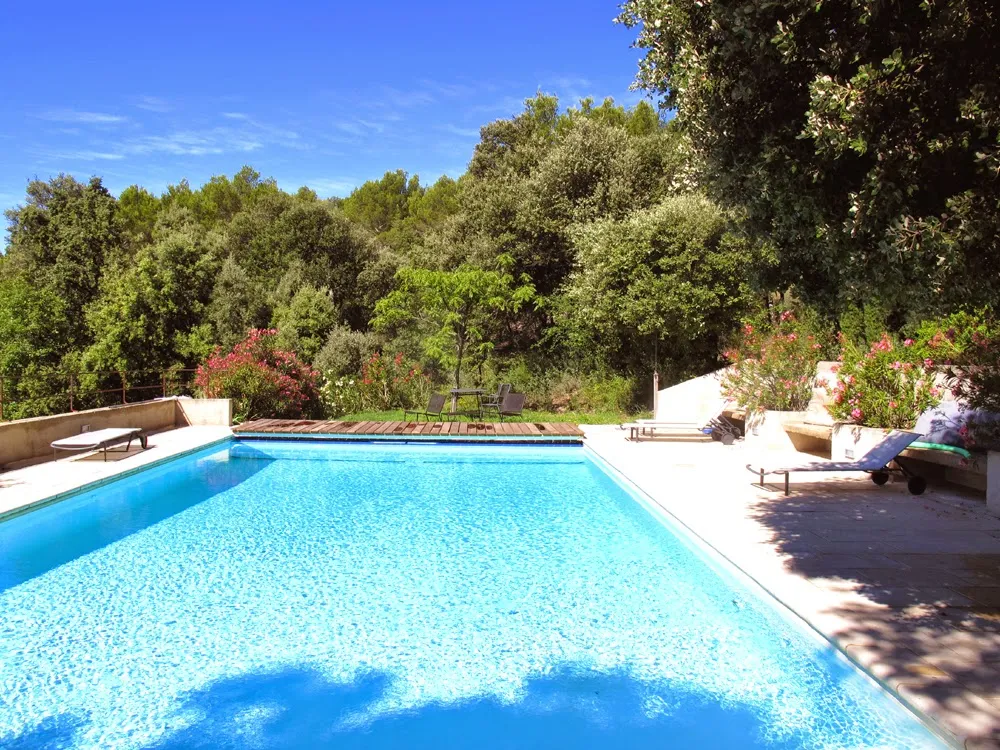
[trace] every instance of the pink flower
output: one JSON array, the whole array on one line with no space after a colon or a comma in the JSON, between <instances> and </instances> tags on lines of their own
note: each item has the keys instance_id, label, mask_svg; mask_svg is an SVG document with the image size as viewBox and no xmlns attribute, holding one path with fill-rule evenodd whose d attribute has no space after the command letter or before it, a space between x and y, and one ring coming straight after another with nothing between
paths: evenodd
<instances>
[{"instance_id":1,"label":"pink flower","mask_svg":"<svg viewBox=\"0 0 1000 750\"><path fill-rule=\"evenodd\" d=\"M780 322L784 322L792 318L794 314L789 310L785 310L780 315Z\"/></svg>"},{"instance_id":2,"label":"pink flower","mask_svg":"<svg viewBox=\"0 0 1000 750\"><path fill-rule=\"evenodd\" d=\"M862 410L858 408L854 408L851 412L851 418L857 421L860 420L863 416Z\"/></svg>"},{"instance_id":3,"label":"pink flower","mask_svg":"<svg viewBox=\"0 0 1000 750\"><path fill-rule=\"evenodd\" d=\"M890 401L889 404L889 408L892 409L896 409L897 407L897 403L894 401Z\"/></svg>"},{"instance_id":4,"label":"pink flower","mask_svg":"<svg viewBox=\"0 0 1000 750\"><path fill-rule=\"evenodd\" d=\"M747 334L752 334L754 329L752 325L747 323L744 327L744 332Z\"/></svg>"},{"instance_id":5,"label":"pink flower","mask_svg":"<svg viewBox=\"0 0 1000 750\"><path fill-rule=\"evenodd\" d=\"M902 368L902 363L898 361L896 361L891 365L891 369L896 370L898 370Z\"/></svg>"},{"instance_id":6,"label":"pink flower","mask_svg":"<svg viewBox=\"0 0 1000 750\"><path fill-rule=\"evenodd\" d=\"M793 332L793 333L788 334L787 339L789 341L793 341L797 340L797 334Z\"/></svg>"},{"instance_id":7,"label":"pink flower","mask_svg":"<svg viewBox=\"0 0 1000 750\"><path fill-rule=\"evenodd\" d=\"M932 359L928 358L924 360L924 367L928 368L933 367L934 363Z\"/></svg>"},{"instance_id":8,"label":"pink flower","mask_svg":"<svg viewBox=\"0 0 1000 750\"><path fill-rule=\"evenodd\" d=\"M913 339L912 338L908 338L903 341L905 347L909 347L913 345L915 343Z\"/></svg>"}]
</instances>

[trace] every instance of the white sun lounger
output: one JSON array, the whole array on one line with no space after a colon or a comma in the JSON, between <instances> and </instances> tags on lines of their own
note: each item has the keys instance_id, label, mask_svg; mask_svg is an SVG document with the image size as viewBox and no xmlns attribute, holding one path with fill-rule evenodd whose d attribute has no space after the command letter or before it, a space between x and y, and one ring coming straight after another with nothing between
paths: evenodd
<instances>
[{"instance_id":1,"label":"white sun lounger","mask_svg":"<svg viewBox=\"0 0 1000 750\"><path fill-rule=\"evenodd\" d=\"M706 437L716 434L725 445L731 445L740 435L740 429L720 414L704 421L669 421L643 420L619 425L619 429L631 431L628 440L639 440L645 437L654 438L658 432L667 435L681 437Z\"/></svg>"},{"instance_id":2,"label":"white sun lounger","mask_svg":"<svg viewBox=\"0 0 1000 750\"><path fill-rule=\"evenodd\" d=\"M126 442L125 453L129 450L132 440L138 439L143 449L147 449L147 438L140 428L107 428L91 432L85 432L55 441L50 444L55 454L58 450L77 451L102 450L106 462L108 448Z\"/></svg>"},{"instance_id":3,"label":"white sun lounger","mask_svg":"<svg viewBox=\"0 0 1000 750\"><path fill-rule=\"evenodd\" d=\"M835 462L831 461L817 461L767 470L747 464L747 469L760 476L760 484L763 488L765 475L774 474L784 474L784 485L785 495L789 495L789 475L793 472L834 472L859 471L869 473L875 485L884 485L888 480L891 472L899 472L907 478L909 492L919 496L926 488L926 480L913 474L901 465L898 455L921 436L917 433L898 431L892 431L877 445L856 461ZM889 469L889 463L895 460L897 468Z\"/></svg>"}]
</instances>

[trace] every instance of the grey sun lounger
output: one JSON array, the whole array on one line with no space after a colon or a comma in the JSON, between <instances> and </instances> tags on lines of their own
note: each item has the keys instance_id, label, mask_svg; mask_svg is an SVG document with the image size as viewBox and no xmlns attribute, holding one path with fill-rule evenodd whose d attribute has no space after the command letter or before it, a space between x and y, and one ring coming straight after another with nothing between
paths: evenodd
<instances>
[{"instance_id":1,"label":"grey sun lounger","mask_svg":"<svg viewBox=\"0 0 1000 750\"><path fill-rule=\"evenodd\" d=\"M141 428L107 428L90 432L85 432L55 441L50 444L54 454L59 450L76 451L103 450L104 458L106 462L108 448L122 443L126 443L125 453L129 450L132 440L138 439L143 449L147 449L147 438Z\"/></svg>"},{"instance_id":2,"label":"grey sun lounger","mask_svg":"<svg viewBox=\"0 0 1000 750\"><path fill-rule=\"evenodd\" d=\"M831 472L856 471L869 473L874 483L882 486L888 481L890 473L898 472L907 478L908 490L915 495L922 494L926 487L926 481L923 477L917 476L903 466L899 458L900 453L922 436L918 433L899 431L892 431L886 435L884 439L858 460L837 462L829 461L808 462L779 468L767 469L747 464L747 469L755 474L759 475L760 486L764 486L764 476L771 474L784 474L784 494L789 495L789 475L793 472ZM889 464L895 460L897 468L889 468Z\"/></svg>"}]
</instances>

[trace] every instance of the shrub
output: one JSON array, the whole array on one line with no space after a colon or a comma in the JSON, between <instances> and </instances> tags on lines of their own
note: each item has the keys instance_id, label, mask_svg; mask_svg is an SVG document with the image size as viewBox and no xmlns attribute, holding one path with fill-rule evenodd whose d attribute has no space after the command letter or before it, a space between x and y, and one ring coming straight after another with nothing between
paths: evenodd
<instances>
[{"instance_id":1,"label":"shrub","mask_svg":"<svg viewBox=\"0 0 1000 750\"><path fill-rule=\"evenodd\" d=\"M933 361L920 359L921 351L910 338L901 345L893 341L887 333L866 351L856 346L846 336L840 335L842 350L837 383L826 388L833 402L827 407L832 416L839 421L880 428L908 429L913 427L920 415L940 402L941 392L934 384Z\"/></svg>"},{"instance_id":2,"label":"shrub","mask_svg":"<svg viewBox=\"0 0 1000 750\"><path fill-rule=\"evenodd\" d=\"M314 366L328 378L352 378L360 372L363 365L380 347L378 336L369 332L355 331L345 325L336 325L329 332L323 346L315 357Z\"/></svg>"},{"instance_id":3,"label":"shrub","mask_svg":"<svg viewBox=\"0 0 1000 750\"><path fill-rule=\"evenodd\" d=\"M722 380L723 394L735 400L751 416L768 410L795 411L806 409L811 398L817 364L822 356L824 345L816 325L810 322L803 322L789 309L780 314L775 322L746 322L733 346L722 354L732 365Z\"/></svg>"},{"instance_id":4,"label":"shrub","mask_svg":"<svg viewBox=\"0 0 1000 750\"><path fill-rule=\"evenodd\" d=\"M327 378L320 390L320 396L325 416L331 419L335 419L345 415L359 412L364 409L361 389L359 384L354 378L340 377L338 378Z\"/></svg>"},{"instance_id":5,"label":"shrub","mask_svg":"<svg viewBox=\"0 0 1000 750\"><path fill-rule=\"evenodd\" d=\"M195 384L200 395L210 398L229 398L234 400L234 421L238 423L258 418L296 418L313 415L318 412L320 404L318 391L319 375L317 371L300 361L295 353L280 350L275 347L276 329L252 329L245 340L239 343L226 355L219 348L197 370Z\"/></svg>"},{"instance_id":6,"label":"shrub","mask_svg":"<svg viewBox=\"0 0 1000 750\"><path fill-rule=\"evenodd\" d=\"M359 388L360 401L364 409L378 411L425 406L430 390L430 380L422 371L419 364L406 358L401 352L392 357L385 357L376 351L362 366Z\"/></svg>"}]
</instances>

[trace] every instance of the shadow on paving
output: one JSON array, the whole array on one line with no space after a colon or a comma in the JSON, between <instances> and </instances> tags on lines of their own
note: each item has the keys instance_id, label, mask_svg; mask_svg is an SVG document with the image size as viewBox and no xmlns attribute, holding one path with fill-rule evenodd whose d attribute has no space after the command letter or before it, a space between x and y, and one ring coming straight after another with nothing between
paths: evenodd
<instances>
[{"instance_id":1,"label":"shadow on paving","mask_svg":"<svg viewBox=\"0 0 1000 750\"><path fill-rule=\"evenodd\" d=\"M806 577L821 589L845 592L843 604L827 612L837 624L832 633L846 651L893 687L920 708L932 710L953 732L1000 739L1000 520L988 513L981 497L931 489L924 496L911 496L901 483L878 488L866 481L794 482L788 498L771 486L751 508L751 517L772 532L771 544L786 557L785 568Z\"/></svg>"}]
</instances>

